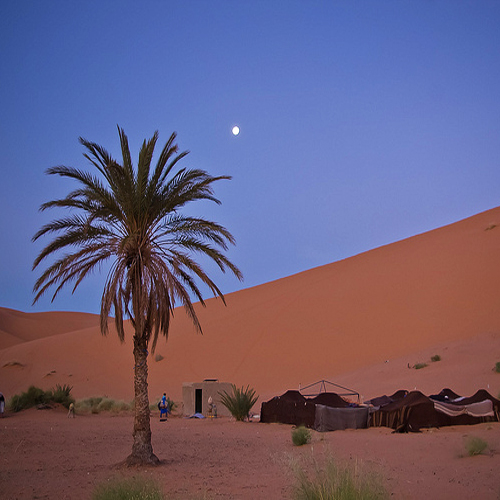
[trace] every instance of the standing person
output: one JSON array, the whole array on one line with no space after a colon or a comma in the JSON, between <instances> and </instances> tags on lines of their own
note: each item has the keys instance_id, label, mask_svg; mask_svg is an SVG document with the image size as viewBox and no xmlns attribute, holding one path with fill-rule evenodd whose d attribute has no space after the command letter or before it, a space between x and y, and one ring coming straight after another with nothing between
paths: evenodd
<instances>
[{"instance_id":1,"label":"standing person","mask_svg":"<svg viewBox=\"0 0 500 500\"><path fill-rule=\"evenodd\" d=\"M5 403L5 399L3 393L0 393L0 414L2 418L4 417Z\"/></svg>"},{"instance_id":2,"label":"standing person","mask_svg":"<svg viewBox=\"0 0 500 500\"><path fill-rule=\"evenodd\" d=\"M72 401L69 406L69 410L67 416L67 418L75 418L75 411L74 404Z\"/></svg>"},{"instance_id":3,"label":"standing person","mask_svg":"<svg viewBox=\"0 0 500 500\"><path fill-rule=\"evenodd\" d=\"M213 408L214 406L212 396L209 396L208 401L208 414L209 418L213 417Z\"/></svg>"},{"instance_id":4,"label":"standing person","mask_svg":"<svg viewBox=\"0 0 500 500\"><path fill-rule=\"evenodd\" d=\"M166 393L164 393L158 406L159 406L160 412L160 421L163 421L167 419L168 413L168 401L166 395Z\"/></svg>"}]
</instances>

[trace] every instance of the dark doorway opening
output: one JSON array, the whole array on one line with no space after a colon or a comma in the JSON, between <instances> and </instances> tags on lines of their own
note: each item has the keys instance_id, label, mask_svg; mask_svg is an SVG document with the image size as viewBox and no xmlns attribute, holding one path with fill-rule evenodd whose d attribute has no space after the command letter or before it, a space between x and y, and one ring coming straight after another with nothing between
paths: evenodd
<instances>
[{"instance_id":1,"label":"dark doorway opening","mask_svg":"<svg viewBox=\"0 0 500 500\"><path fill-rule=\"evenodd\" d=\"M195 389L195 413L203 413L202 410L202 389Z\"/></svg>"}]
</instances>

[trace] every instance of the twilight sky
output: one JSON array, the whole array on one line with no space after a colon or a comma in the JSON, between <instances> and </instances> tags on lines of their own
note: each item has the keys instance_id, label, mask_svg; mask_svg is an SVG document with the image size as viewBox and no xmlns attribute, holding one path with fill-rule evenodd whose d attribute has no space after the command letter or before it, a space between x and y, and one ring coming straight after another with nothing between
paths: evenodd
<instances>
[{"instance_id":1,"label":"twilight sky","mask_svg":"<svg viewBox=\"0 0 500 500\"><path fill-rule=\"evenodd\" d=\"M89 169L78 136L100 143L120 160L117 124L127 131L134 160L144 139L160 131L159 150L172 132L177 130L179 148L191 152L180 165L202 168L215 175L231 175L234 180L216 183L216 194L223 204L194 204L190 211L224 224L238 241L228 254L245 275L243 284L230 275L211 274L226 293L278 279L457 221L500 205L500 2L484 0L360 0L144 1L73 1L3 2L0 20L0 144L2 152L0 194L0 306L26 311L63 310L98 312L105 273L91 278L73 296L69 287L52 304L48 295L31 307L36 274L30 270L35 257L47 240L31 243L35 231L58 214L37 212L42 202L64 196L74 185L44 174L48 167L62 164ZM235 124L242 130L236 138L230 131Z\"/></svg>"}]
</instances>

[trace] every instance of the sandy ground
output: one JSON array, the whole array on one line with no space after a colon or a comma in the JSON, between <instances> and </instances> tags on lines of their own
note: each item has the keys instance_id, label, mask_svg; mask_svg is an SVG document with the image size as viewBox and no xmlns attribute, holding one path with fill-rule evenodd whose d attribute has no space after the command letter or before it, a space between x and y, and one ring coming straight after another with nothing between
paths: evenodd
<instances>
[{"instance_id":1,"label":"sandy ground","mask_svg":"<svg viewBox=\"0 0 500 500\"><path fill-rule=\"evenodd\" d=\"M278 424L240 423L224 418L213 420L197 420L175 417L164 423L152 417L153 446L162 463L159 467L129 469L117 466L128 454L131 447L132 415L81 415L69 420L64 410L33 410L7 415L0 423L0 497L7 499L89 499L96 485L117 477L138 475L155 479L172 498L277 499L293 498L294 477L291 464L300 463L311 469L314 460L321 464L327 456L338 461L376 472L392 497L400 499L498 499L500 494L500 423L426 430L417 434L393 434L387 428L377 428L319 433L314 432L311 444L296 448L291 441L291 426ZM470 435L480 437L488 443L488 448L482 456L466 457L465 442Z\"/></svg>"}]
</instances>

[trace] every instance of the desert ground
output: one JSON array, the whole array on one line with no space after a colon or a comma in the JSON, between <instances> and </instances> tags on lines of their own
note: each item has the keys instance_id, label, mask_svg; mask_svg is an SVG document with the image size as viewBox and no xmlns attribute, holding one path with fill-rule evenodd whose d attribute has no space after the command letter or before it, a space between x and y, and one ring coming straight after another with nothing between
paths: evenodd
<instances>
[{"instance_id":1,"label":"desert ground","mask_svg":"<svg viewBox=\"0 0 500 500\"><path fill-rule=\"evenodd\" d=\"M182 407L182 384L211 378L255 388L259 397L253 412L259 413L261 403L290 389L298 389L324 379L358 391L363 401L404 388L434 395L446 387L466 397L483 388L498 398L500 391L500 375L493 370L500 357L500 265L500 207L462 221L325 266L225 296L228 306L209 298L206 309L198 309L205 334L197 335L181 309L176 312L168 340L160 339L156 351L149 354L150 401L156 401L164 391ZM383 428L313 434L312 444L301 447L291 445L291 426L253 422L238 423L224 417L216 420L193 420L177 416L164 423L152 416L153 446L163 464L155 469L125 469L116 465L126 458L132 445L132 415L81 415L68 420L64 409L30 410L15 414L8 412L0 423L0 498L89 498L95 485L121 475L152 475L175 498L291 498L294 479L290 463L303 462L307 468L327 457L377 472L393 498L500 498L500 423L426 430L417 434L394 434ZM106 337L100 336L97 315L66 312L31 313L0 308L0 390L7 399L33 385L47 389L59 384L70 384L74 398L101 396L131 401L133 397L132 331L129 325L124 345L112 332ZM485 454L464 458L467 437L479 436L489 444ZM415 370L416 363L428 363L426 368ZM430 362L438 354L441 361Z\"/></svg>"},{"instance_id":2,"label":"desert ground","mask_svg":"<svg viewBox=\"0 0 500 500\"><path fill-rule=\"evenodd\" d=\"M313 434L311 444L296 448L291 442L291 425L236 422L226 418L198 420L179 417L162 422L152 417L153 446L162 463L159 467L128 469L118 465L130 452L132 440L131 433L133 418L129 415L113 416L109 414L79 415L74 419L66 419L66 410L31 410L17 414L9 414L1 422L0 473L1 499L89 499L97 484L122 476L142 476L154 479L171 498L282 499L293 498L293 462L311 471L314 459L321 465L326 458L378 474L392 498L407 499L431 498L436 499L497 499L500 493L500 423L432 429L416 434L393 434L386 427ZM483 456L465 456L465 442L469 436L481 437L490 445Z\"/></svg>"}]
</instances>

